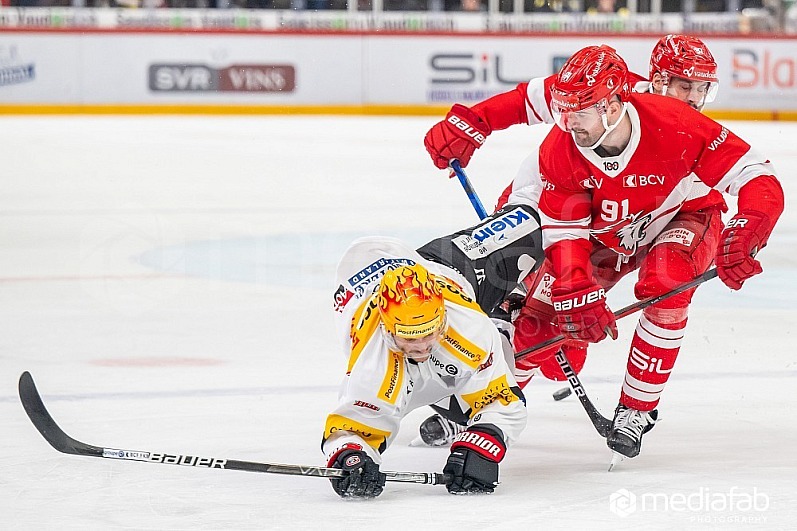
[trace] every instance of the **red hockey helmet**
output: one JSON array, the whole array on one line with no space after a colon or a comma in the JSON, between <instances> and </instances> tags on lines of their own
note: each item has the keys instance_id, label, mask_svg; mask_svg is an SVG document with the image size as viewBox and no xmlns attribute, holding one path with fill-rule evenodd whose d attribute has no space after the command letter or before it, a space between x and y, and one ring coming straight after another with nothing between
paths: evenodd
<instances>
[{"instance_id":1,"label":"red hockey helmet","mask_svg":"<svg viewBox=\"0 0 797 531\"><path fill-rule=\"evenodd\" d=\"M627 99L631 90L628 80L628 68L625 62L614 49L606 45L585 47L571 56L557 75L551 87L551 106L553 111L559 114L579 111L608 101L617 94L623 102Z\"/></svg>"},{"instance_id":2,"label":"red hockey helmet","mask_svg":"<svg viewBox=\"0 0 797 531\"><path fill-rule=\"evenodd\" d=\"M671 34L663 37L658 41L652 52L650 60L650 76L651 82L655 73L659 73L663 79L664 85L668 85L672 76L692 81L710 83L704 101L709 102L715 98L718 88L717 64L713 56L703 41L695 37Z\"/></svg>"}]
</instances>

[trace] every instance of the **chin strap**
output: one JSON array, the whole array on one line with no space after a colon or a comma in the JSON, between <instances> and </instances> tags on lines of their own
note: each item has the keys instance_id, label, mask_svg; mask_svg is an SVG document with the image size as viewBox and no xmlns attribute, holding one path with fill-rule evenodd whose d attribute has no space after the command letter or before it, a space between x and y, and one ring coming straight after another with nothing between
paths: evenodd
<instances>
[{"instance_id":1,"label":"chin strap","mask_svg":"<svg viewBox=\"0 0 797 531\"><path fill-rule=\"evenodd\" d=\"M622 101L622 108L621 113L619 117L614 124L610 125L608 123L608 119L606 113L603 113L601 116L602 123L605 131L600 137L593 145L585 149L593 150L600 146L606 138L617 126L621 122L625 116L627 111L627 103ZM575 142L575 135L571 130L571 136L572 134Z\"/></svg>"}]
</instances>

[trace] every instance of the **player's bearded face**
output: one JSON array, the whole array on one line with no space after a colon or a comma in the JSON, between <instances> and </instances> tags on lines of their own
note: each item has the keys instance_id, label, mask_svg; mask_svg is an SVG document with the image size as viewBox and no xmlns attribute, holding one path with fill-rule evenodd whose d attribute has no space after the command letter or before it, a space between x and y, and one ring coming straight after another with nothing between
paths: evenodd
<instances>
[{"instance_id":1,"label":"player's bearded face","mask_svg":"<svg viewBox=\"0 0 797 531\"><path fill-rule=\"evenodd\" d=\"M442 337L445 327L443 326L432 333L425 336L414 338L409 338L393 335L392 336L396 346L405 356L417 362L423 362L429 359L432 351Z\"/></svg>"},{"instance_id":2,"label":"player's bearded face","mask_svg":"<svg viewBox=\"0 0 797 531\"><path fill-rule=\"evenodd\" d=\"M605 131L601 118L601 114L594 105L589 108L574 112L568 112L561 115L562 124L564 130L571 133L577 145L583 147L587 147L591 146L598 141Z\"/></svg>"}]
</instances>

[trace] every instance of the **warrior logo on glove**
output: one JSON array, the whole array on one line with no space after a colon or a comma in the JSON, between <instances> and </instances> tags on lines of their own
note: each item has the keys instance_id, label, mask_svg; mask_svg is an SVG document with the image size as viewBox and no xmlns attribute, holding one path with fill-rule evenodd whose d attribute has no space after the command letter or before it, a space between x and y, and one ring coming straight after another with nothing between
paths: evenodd
<instances>
[{"instance_id":1,"label":"warrior logo on glove","mask_svg":"<svg viewBox=\"0 0 797 531\"><path fill-rule=\"evenodd\" d=\"M345 460L344 465L347 467L357 467L362 461L362 460L359 454L352 454Z\"/></svg>"}]
</instances>

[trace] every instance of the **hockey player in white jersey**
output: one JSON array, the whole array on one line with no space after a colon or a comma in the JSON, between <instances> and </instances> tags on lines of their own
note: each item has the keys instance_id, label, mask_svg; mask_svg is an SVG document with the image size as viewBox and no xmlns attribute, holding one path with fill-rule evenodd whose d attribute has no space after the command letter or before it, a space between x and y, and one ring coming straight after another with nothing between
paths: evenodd
<instances>
[{"instance_id":1,"label":"hockey player in white jersey","mask_svg":"<svg viewBox=\"0 0 797 531\"><path fill-rule=\"evenodd\" d=\"M501 334L476 302L473 289L458 272L444 265L428 261L398 240L383 236L355 240L337 267L340 286L335 297L336 322L344 351L349 358L337 405L327 418L322 446L330 466L350 472L343 478L331 479L333 488L341 497L378 497L385 485L385 476L379 470L381 455L394 440L402 418L411 411L452 395L468 418L468 427L455 439L443 471L451 476L446 488L452 493L491 493L497 484L499 465L509 444L516 440L526 425L525 401L509 366Z\"/></svg>"}]
</instances>

